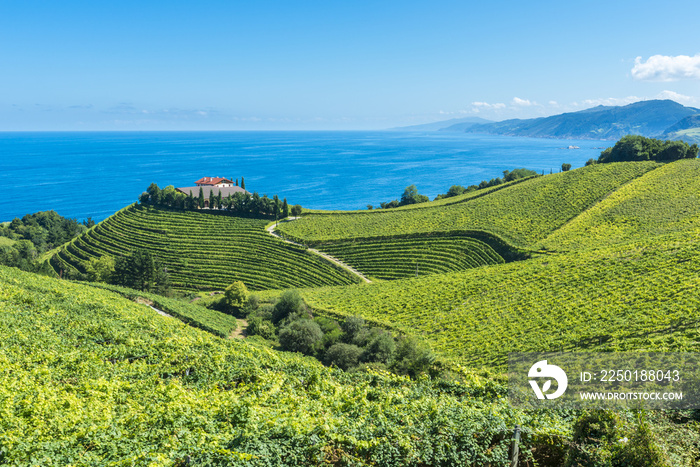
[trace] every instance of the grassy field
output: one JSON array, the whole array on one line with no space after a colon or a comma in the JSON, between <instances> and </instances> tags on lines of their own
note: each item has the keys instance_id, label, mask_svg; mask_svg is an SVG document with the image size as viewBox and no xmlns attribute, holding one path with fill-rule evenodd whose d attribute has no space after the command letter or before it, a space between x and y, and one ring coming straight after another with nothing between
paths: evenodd
<instances>
[{"instance_id":1,"label":"grassy field","mask_svg":"<svg viewBox=\"0 0 700 467\"><path fill-rule=\"evenodd\" d=\"M159 295L118 286L99 283L89 283L90 286L114 292L128 299L150 305L190 325L204 330L223 338L228 338L238 325L235 317L221 312L189 303L183 299L178 299L163 297Z\"/></svg>"},{"instance_id":2,"label":"grassy field","mask_svg":"<svg viewBox=\"0 0 700 467\"><path fill-rule=\"evenodd\" d=\"M566 417L522 413L506 404L503 383L461 369L460 383L425 379L418 382L380 372L351 374L323 367L313 359L276 352L247 340L224 340L167 318L106 290L0 267L0 453L2 465L82 466L101 465L348 465L507 465L510 432L515 424L529 424L521 450L538 453L545 444L565 449L569 423Z\"/></svg>"},{"instance_id":3,"label":"grassy field","mask_svg":"<svg viewBox=\"0 0 700 467\"><path fill-rule=\"evenodd\" d=\"M646 174L623 187L555 232L543 242L543 246L552 250L572 250L592 248L602 248L612 245L649 238L653 236L676 232L682 232L700 224L700 159L688 159L671 163Z\"/></svg>"},{"instance_id":4,"label":"grassy field","mask_svg":"<svg viewBox=\"0 0 700 467\"><path fill-rule=\"evenodd\" d=\"M700 351L700 298L696 292L700 286L700 233L693 231L608 249L547 256L503 265L488 266L468 271L359 286L304 289L302 294L311 306L328 314L344 316L358 315L388 327L408 333L422 334L442 355L475 366L504 365L508 352L524 351L581 350L623 350Z\"/></svg>"},{"instance_id":5,"label":"grassy field","mask_svg":"<svg viewBox=\"0 0 700 467\"><path fill-rule=\"evenodd\" d=\"M354 267L365 275L375 279L391 280L415 276L463 270L486 265L503 263L504 259L485 242L465 235L451 235L447 236L414 236L401 238L379 239L360 239L319 244L315 247Z\"/></svg>"},{"instance_id":6,"label":"grassy field","mask_svg":"<svg viewBox=\"0 0 700 467\"><path fill-rule=\"evenodd\" d=\"M269 235L264 229L269 220L244 218L208 213L178 211L134 205L115 214L68 244L52 257L51 263L56 271L71 267L83 272L85 261L105 255L118 256L126 255L137 249L148 249L165 263L175 289L222 289L237 280L243 281L252 290L260 289L349 284L358 281L357 277L302 248L291 245Z\"/></svg>"},{"instance_id":7,"label":"grassy field","mask_svg":"<svg viewBox=\"0 0 700 467\"><path fill-rule=\"evenodd\" d=\"M516 247L529 247L544 239L554 231L621 186L659 166L655 162L641 163L637 162L595 165L564 173L537 177L480 195L476 192L464 196L460 203L433 206L431 202L408 209L366 211L326 215L309 215L293 222L281 224L278 230L287 237L311 244L315 243L359 238L459 230L483 230L500 236Z\"/></svg>"}]
</instances>

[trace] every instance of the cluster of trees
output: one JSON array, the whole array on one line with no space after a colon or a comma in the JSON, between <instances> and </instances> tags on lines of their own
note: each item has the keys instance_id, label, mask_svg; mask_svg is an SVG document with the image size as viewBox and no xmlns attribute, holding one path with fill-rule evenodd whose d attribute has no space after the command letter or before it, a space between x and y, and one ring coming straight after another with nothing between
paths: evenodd
<instances>
[{"instance_id":1,"label":"cluster of trees","mask_svg":"<svg viewBox=\"0 0 700 467\"><path fill-rule=\"evenodd\" d=\"M72 278L94 282L103 282L143 291L151 292L168 296L171 292L171 285L167 268L158 257L147 250L138 249L126 256L114 257L106 255L99 258L91 258L85 266L85 274Z\"/></svg>"},{"instance_id":2,"label":"cluster of trees","mask_svg":"<svg viewBox=\"0 0 700 467\"><path fill-rule=\"evenodd\" d=\"M505 170L502 177L495 178L488 181L484 180L477 185L471 185L467 187L459 185L454 185L450 187L447 193L437 195L434 200L452 197L478 190L498 185L522 178L539 175L534 171L522 168L511 171ZM421 203L429 201L428 197L419 193L415 184L406 187L400 201L396 200L380 203L380 208L387 209L413 204ZM562 170L570 170L571 164L562 164ZM367 208L371 211L374 207L368 203ZM565 169L564 166L569 166Z\"/></svg>"},{"instance_id":3,"label":"cluster of trees","mask_svg":"<svg viewBox=\"0 0 700 467\"><path fill-rule=\"evenodd\" d=\"M26 215L22 218L15 218L9 223L0 227L0 236L8 240L0 241L0 264L16 267L33 272L48 272L50 268L44 263L38 263L38 259L43 253L69 241L82 233L94 224L91 218L81 223L74 219L65 218L53 211L44 211Z\"/></svg>"},{"instance_id":4,"label":"cluster of trees","mask_svg":"<svg viewBox=\"0 0 700 467\"><path fill-rule=\"evenodd\" d=\"M419 193L417 189L416 185L411 185L406 187L401 197L401 200L393 200L389 202L380 202L380 209L388 209L397 207L402 206L421 203L429 201L428 197ZM366 205L369 210L373 209L373 205Z\"/></svg>"},{"instance_id":5,"label":"cluster of trees","mask_svg":"<svg viewBox=\"0 0 700 467\"><path fill-rule=\"evenodd\" d=\"M699 148L697 144L690 145L682 141L661 140L635 135L627 135L619 140L615 145L602 151L597 161L599 163L630 161L644 161L649 160L666 162L689 158L694 158L698 157ZM591 158L585 165L590 165L596 162Z\"/></svg>"},{"instance_id":6,"label":"cluster of trees","mask_svg":"<svg viewBox=\"0 0 700 467\"><path fill-rule=\"evenodd\" d=\"M404 337L396 338L388 331L375 327L368 326L362 318L350 317L341 322L326 317L314 317L296 290L285 291L276 302L262 303L256 295L249 296L243 283L235 283L226 289L224 300L230 308L246 316L248 320L247 334L260 336L266 339L277 341L282 350L298 352L315 357L328 366L335 366L347 371L364 367L383 368L397 373L415 377L429 370L436 357L428 345L412 337Z\"/></svg>"},{"instance_id":7,"label":"cluster of trees","mask_svg":"<svg viewBox=\"0 0 700 467\"><path fill-rule=\"evenodd\" d=\"M511 171L507 170L503 171L503 177L498 177L488 181L484 180L477 185L471 185L465 188L464 186L456 185L451 186L446 194L438 194L435 200L452 197L498 185L519 179L539 175L534 171L522 168Z\"/></svg>"},{"instance_id":8,"label":"cluster of trees","mask_svg":"<svg viewBox=\"0 0 700 467\"><path fill-rule=\"evenodd\" d=\"M191 192L187 195L178 191L171 185L163 189L159 188L157 184L152 183L148 188L139 198L140 204L146 204L176 208L186 210L193 210L205 208L205 200L208 202L209 209L222 210L237 214L264 216L275 218L284 218L290 215L297 217L301 215L302 209L300 205L289 206L285 197L282 201L276 194L271 200L265 193L262 197L256 192L249 196L241 191L223 198L220 191L215 194L215 190L211 190L208 200L205 197L201 186L196 196Z\"/></svg>"}]
</instances>

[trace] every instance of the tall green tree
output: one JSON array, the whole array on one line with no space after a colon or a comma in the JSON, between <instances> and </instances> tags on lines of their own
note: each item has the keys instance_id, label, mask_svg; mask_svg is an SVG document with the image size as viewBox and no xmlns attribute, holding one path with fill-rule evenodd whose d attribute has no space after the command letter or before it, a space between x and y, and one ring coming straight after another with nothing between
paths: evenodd
<instances>
[{"instance_id":1,"label":"tall green tree","mask_svg":"<svg viewBox=\"0 0 700 467\"><path fill-rule=\"evenodd\" d=\"M204 208L205 200L205 198L203 193L203 189L200 185L198 199L198 206L200 209Z\"/></svg>"},{"instance_id":2,"label":"tall green tree","mask_svg":"<svg viewBox=\"0 0 700 467\"><path fill-rule=\"evenodd\" d=\"M170 287L170 281L166 268L160 260L147 250L136 250L130 255L116 258L114 265L114 271L112 275L112 283L123 286L139 290L160 293L166 293Z\"/></svg>"},{"instance_id":3,"label":"tall green tree","mask_svg":"<svg viewBox=\"0 0 700 467\"><path fill-rule=\"evenodd\" d=\"M241 177L241 188L245 190L245 182L243 177Z\"/></svg>"},{"instance_id":4,"label":"tall green tree","mask_svg":"<svg viewBox=\"0 0 700 467\"><path fill-rule=\"evenodd\" d=\"M159 204L161 200L160 199L160 191L161 191L156 183L151 183L148 188L147 191L149 194L150 198L150 202L155 205Z\"/></svg>"},{"instance_id":5,"label":"tall green tree","mask_svg":"<svg viewBox=\"0 0 700 467\"><path fill-rule=\"evenodd\" d=\"M273 200L273 215L278 219L281 213L281 204L278 195L274 195Z\"/></svg>"},{"instance_id":6,"label":"tall green tree","mask_svg":"<svg viewBox=\"0 0 700 467\"><path fill-rule=\"evenodd\" d=\"M420 203L424 202L429 201L429 197L419 194L416 185L409 185L404 191L402 195L401 200L399 204L401 206Z\"/></svg>"},{"instance_id":7,"label":"tall green tree","mask_svg":"<svg viewBox=\"0 0 700 467\"><path fill-rule=\"evenodd\" d=\"M287 218L289 215L289 207L287 202L286 197L283 199L282 208L282 216L283 218Z\"/></svg>"}]
</instances>

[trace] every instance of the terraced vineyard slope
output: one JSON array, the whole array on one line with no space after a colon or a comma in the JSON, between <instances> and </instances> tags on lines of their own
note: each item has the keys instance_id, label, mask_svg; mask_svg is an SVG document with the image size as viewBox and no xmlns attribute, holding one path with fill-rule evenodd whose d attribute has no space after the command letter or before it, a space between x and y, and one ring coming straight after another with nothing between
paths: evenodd
<instances>
[{"instance_id":1,"label":"terraced vineyard slope","mask_svg":"<svg viewBox=\"0 0 700 467\"><path fill-rule=\"evenodd\" d=\"M488 244L478 239L465 235L453 234L438 236L418 235L384 239L386 238L357 239L319 244L314 247L328 253L346 263L351 265L364 274L376 279L391 280L414 276L463 270L486 265L503 263L504 259Z\"/></svg>"},{"instance_id":2,"label":"terraced vineyard slope","mask_svg":"<svg viewBox=\"0 0 700 467\"><path fill-rule=\"evenodd\" d=\"M346 316L358 315L391 328L424 335L441 354L478 366L504 365L508 352L523 351L647 350L700 352L700 229L601 250L586 250L574 253L542 256L525 261L479 268L463 272L376 283L361 287L331 287L303 290L302 294L311 306L328 314Z\"/></svg>"},{"instance_id":3,"label":"terraced vineyard slope","mask_svg":"<svg viewBox=\"0 0 700 467\"><path fill-rule=\"evenodd\" d=\"M550 415L525 414L510 407L505 398L506 386L462 369L462 384L426 379L416 382L386 373L352 374L324 367L312 359L281 353L240 340L219 339L104 290L0 266L0 461L3 465L82 466L109 465L347 465L350 460L353 465L508 465L509 436L514 425L527 422L528 432L520 450L538 452L545 444L558 443L561 451L568 429L566 422Z\"/></svg>"},{"instance_id":4,"label":"terraced vineyard slope","mask_svg":"<svg viewBox=\"0 0 700 467\"><path fill-rule=\"evenodd\" d=\"M563 173L538 177L492 191L484 196L470 196L460 203L432 206L431 202L412 209L380 210L304 216L300 220L281 225L279 230L289 238L308 243L324 242L357 238L380 237L440 231L467 230L482 230L498 235L516 247L526 248L533 245L621 186L659 166L653 162L632 162L628 163L599 164Z\"/></svg>"},{"instance_id":5,"label":"terraced vineyard slope","mask_svg":"<svg viewBox=\"0 0 700 467\"><path fill-rule=\"evenodd\" d=\"M86 261L103 255L120 256L128 254L136 249L148 249L166 264L172 283L176 289L222 289L238 279L254 290L312 286L352 284L359 278L302 248L284 242L269 235L264 229L269 220L236 217L205 212L177 211L160 208L133 205L120 211L63 247L50 260L56 272L68 268L76 268L82 272Z\"/></svg>"},{"instance_id":6,"label":"terraced vineyard slope","mask_svg":"<svg viewBox=\"0 0 700 467\"><path fill-rule=\"evenodd\" d=\"M700 224L700 159L686 159L667 164L629 183L554 233L542 243L546 248L558 251L605 247L611 245L648 238L655 235L684 231Z\"/></svg>"}]
</instances>

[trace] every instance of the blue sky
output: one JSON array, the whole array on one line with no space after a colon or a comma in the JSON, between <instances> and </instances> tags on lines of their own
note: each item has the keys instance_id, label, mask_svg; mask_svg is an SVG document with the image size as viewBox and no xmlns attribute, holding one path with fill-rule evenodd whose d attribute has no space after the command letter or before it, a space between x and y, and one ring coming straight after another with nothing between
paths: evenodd
<instances>
[{"instance_id":1,"label":"blue sky","mask_svg":"<svg viewBox=\"0 0 700 467\"><path fill-rule=\"evenodd\" d=\"M700 47L693 18L700 17L700 2L694 1L494 1L374 1L139 1L99 2L64 0L60 2L0 1L0 131L29 130L137 130L378 129L469 116L497 119L534 117L582 109L600 104L619 105L644 99L671 98L685 105L700 106Z\"/></svg>"}]
</instances>

